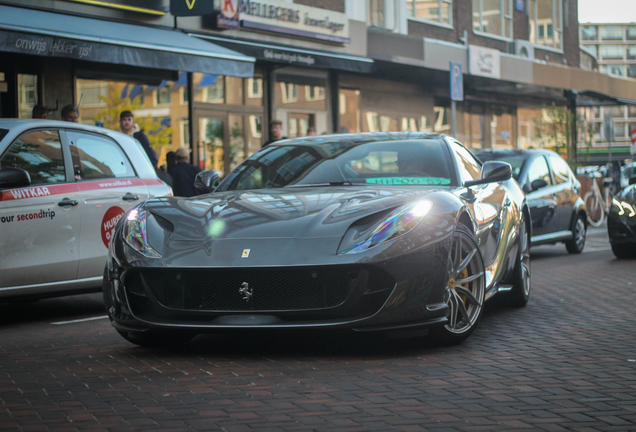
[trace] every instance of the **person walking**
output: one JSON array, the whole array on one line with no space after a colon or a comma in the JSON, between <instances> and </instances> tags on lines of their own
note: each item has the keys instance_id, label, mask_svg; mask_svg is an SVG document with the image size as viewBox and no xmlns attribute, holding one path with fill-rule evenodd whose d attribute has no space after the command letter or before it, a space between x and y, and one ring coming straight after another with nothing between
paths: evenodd
<instances>
[{"instance_id":1,"label":"person walking","mask_svg":"<svg viewBox=\"0 0 636 432\"><path fill-rule=\"evenodd\" d=\"M288 138L282 136L282 122L279 120L272 120L269 125L270 139L262 145L262 149L263 148L272 143L284 139Z\"/></svg>"},{"instance_id":2,"label":"person walking","mask_svg":"<svg viewBox=\"0 0 636 432\"><path fill-rule=\"evenodd\" d=\"M48 117L48 112L47 107L46 107L42 105L35 105L32 110L32 118L35 119L47 119Z\"/></svg>"},{"instance_id":3,"label":"person walking","mask_svg":"<svg viewBox=\"0 0 636 432\"><path fill-rule=\"evenodd\" d=\"M79 116L80 115L79 110L76 106L70 104L65 106L64 106L61 111L61 117L63 121L72 122L78 122Z\"/></svg>"},{"instance_id":4,"label":"person walking","mask_svg":"<svg viewBox=\"0 0 636 432\"><path fill-rule=\"evenodd\" d=\"M120 130L124 133L138 140L141 144L149 158L156 171L158 168L158 159L155 152L151 146L148 138L144 132L140 130L138 126L134 121L134 116L132 112L127 110L120 113Z\"/></svg>"},{"instance_id":5,"label":"person walking","mask_svg":"<svg viewBox=\"0 0 636 432\"><path fill-rule=\"evenodd\" d=\"M194 184L195 176L202 170L189 163L190 148L181 147L175 151L175 158L176 164L167 172L172 176L173 184L173 191L175 196L190 197L201 194L202 192L195 188Z\"/></svg>"}]
</instances>

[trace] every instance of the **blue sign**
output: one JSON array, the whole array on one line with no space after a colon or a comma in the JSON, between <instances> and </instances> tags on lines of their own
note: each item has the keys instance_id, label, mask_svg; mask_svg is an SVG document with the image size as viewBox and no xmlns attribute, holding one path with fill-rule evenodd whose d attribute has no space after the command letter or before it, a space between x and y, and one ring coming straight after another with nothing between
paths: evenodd
<instances>
[{"instance_id":1,"label":"blue sign","mask_svg":"<svg viewBox=\"0 0 636 432\"><path fill-rule=\"evenodd\" d=\"M515 0L515 8L517 11L524 12L524 10L525 0Z\"/></svg>"},{"instance_id":2,"label":"blue sign","mask_svg":"<svg viewBox=\"0 0 636 432\"><path fill-rule=\"evenodd\" d=\"M463 85L463 79L462 64L459 62L450 61L450 88L451 100L458 101L463 101L464 96Z\"/></svg>"}]
</instances>

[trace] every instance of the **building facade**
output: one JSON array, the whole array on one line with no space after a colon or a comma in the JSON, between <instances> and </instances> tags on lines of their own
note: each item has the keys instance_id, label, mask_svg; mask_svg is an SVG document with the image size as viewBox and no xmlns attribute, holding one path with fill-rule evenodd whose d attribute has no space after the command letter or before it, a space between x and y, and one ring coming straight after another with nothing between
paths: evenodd
<instances>
[{"instance_id":1,"label":"building facade","mask_svg":"<svg viewBox=\"0 0 636 432\"><path fill-rule=\"evenodd\" d=\"M337 132L432 131L453 134L470 148L508 148L553 147L570 156L577 155L577 129L566 126L556 134L550 133L551 109L574 113L593 129L600 120L594 114L617 106L598 108L595 103L617 104L616 98L636 99L636 81L597 73L586 66L580 50L577 0L239 0L196 2L181 0L112 0L97 2L86 0L0 0L0 112L3 117L29 117L35 103L47 105L51 118L58 118L62 106L72 103L80 106L80 121L117 129L119 111L133 110L139 127L145 130L163 165L166 153L182 146L192 147L193 163L227 173L269 139L268 122L275 119L282 121L284 137ZM450 62L461 68L462 100L451 101ZM599 136L581 142L579 149L603 146ZM102 56L80 56L80 48L101 52ZM51 45L37 47L51 37Z\"/></svg>"}]
</instances>

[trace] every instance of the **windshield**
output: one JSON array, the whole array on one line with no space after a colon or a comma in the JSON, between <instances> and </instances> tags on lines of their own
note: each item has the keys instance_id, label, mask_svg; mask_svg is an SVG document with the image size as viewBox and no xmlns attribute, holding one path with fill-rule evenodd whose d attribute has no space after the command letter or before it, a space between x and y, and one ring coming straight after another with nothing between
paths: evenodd
<instances>
[{"instance_id":1,"label":"windshield","mask_svg":"<svg viewBox=\"0 0 636 432\"><path fill-rule=\"evenodd\" d=\"M315 144L308 140L298 144L268 146L254 154L233 171L219 186L218 191L318 185L351 185L355 184L374 185L374 184L407 186L416 185L451 185L451 175L450 162L443 141L437 139L410 140L373 142L321 141L317 139Z\"/></svg>"},{"instance_id":2,"label":"windshield","mask_svg":"<svg viewBox=\"0 0 636 432\"><path fill-rule=\"evenodd\" d=\"M483 162L492 161L496 160L506 162L510 164L512 168L513 177L515 180L519 180L519 176L525 162L526 158L523 154L510 154L494 152L475 152L476 156Z\"/></svg>"}]
</instances>

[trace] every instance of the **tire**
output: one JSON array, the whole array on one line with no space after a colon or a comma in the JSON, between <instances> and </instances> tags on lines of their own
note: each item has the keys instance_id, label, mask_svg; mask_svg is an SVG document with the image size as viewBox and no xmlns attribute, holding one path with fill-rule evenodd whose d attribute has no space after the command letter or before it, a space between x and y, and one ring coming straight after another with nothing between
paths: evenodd
<instances>
[{"instance_id":1,"label":"tire","mask_svg":"<svg viewBox=\"0 0 636 432\"><path fill-rule=\"evenodd\" d=\"M611 245L612 251L616 257L616 258L621 259L636 258L636 244L616 244L612 243Z\"/></svg>"},{"instance_id":2,"label":"tire","mask_svg":"<svg viewBox=\"0 0 636 432\"><path fill-rule=\"evenodd\" d=\"M129 332L117 330L118 333L126 340L138 346L145 347L172 349L178 348L191 340L197 335L193 334L183 334L161 333L152 331L140 332Z\"/></svg>"},{"instance_id":3,"label":"tire","mask_svg":"<svg viewBox=\"0 0 636 432\"><path fill-rule=\"evenodd\" d=\"M516 261L513 273L513 285L512 289L507 295L507 303L513 307L522 307L526 305L529 299L531 283L530 254L530 241L527 230L527 218L523 215L519 228L519 249L516 257Z\"/></svg>"},{"instance_id":4,"label":"tire","mask_svg":"<svg viewBox=\"0 0 636 432\"><path fill-rule=\"evenodd\" d=\"M573 234L573 238L565 243L567 251L571 254L580 254L583 250L585 245L586 235L586 228L583 216L579 215L576 220L574 226Z\"/></svg>"},{"instance_id":5,"label":"tire","mask_svg":"<svg viewBox=\"0 0 636 432\"><path fill-rule=\"evenodd\" d=\"M475 236L469 229L462 224L458 224L453 235L447 266L448 281L445 287L445 294L444 298L448 306L447 323L443 326L432 328L430 333L435 342L442 345L453 345L461 343L469 337L475 329L482 315L485 301L485 270L482 257L477 244Z\"/></svg>"},{"instance_id":6,"label":"tire","mask_svg":"<svg viewBox=\"0 0 636 432\"><path fill-rule=\"evenodd\" d=\"M587 210L587 217L589 224L595 227L600 226L603 222L605 217L605 213L602 201L599 197L592 192L589 192L585 194L584 200Z\"/></svg>"}]
</instances>

